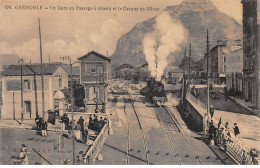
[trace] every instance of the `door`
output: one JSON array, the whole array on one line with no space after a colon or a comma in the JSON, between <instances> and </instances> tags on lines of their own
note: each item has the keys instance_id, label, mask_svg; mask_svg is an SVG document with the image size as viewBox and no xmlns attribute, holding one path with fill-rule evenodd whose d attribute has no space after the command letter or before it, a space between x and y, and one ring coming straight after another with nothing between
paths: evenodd
<instances>
[{"instance_id":1,"label":"door","mask_svg":"<svg viewBox=\"0 0 260 168\"><path fill-rule=\"evenodd\" d=\"M252 100L252 86L251 81L248 81L248 98L251 102Z\"/></svg>"},{"instance_id":2,"label":"door","mask_svg":"<svg viewBox=\"0 0 260 168\"><path fill-rule=\"evenodd\" d=\"M25 101L25 109L26 107L25 111L26 109L25 114L25 118L27 119L31 119L31 102L29 101Z\"/></svg>"}]
</instances>

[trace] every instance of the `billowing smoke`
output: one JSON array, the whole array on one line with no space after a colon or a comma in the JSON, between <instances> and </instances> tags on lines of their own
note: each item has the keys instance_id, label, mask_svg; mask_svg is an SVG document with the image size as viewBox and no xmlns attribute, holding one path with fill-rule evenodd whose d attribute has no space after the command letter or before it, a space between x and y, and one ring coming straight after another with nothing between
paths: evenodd
<instances>
[{"instance_id":1,"label":"billowing smoke","mask_svg":"<svg viewBox=\"0 0 260 168\"><path fill-rule=\"evenodd\" d=\"M174 96L170 93L166 95L168 101L164 104L167 106L177 106L179 104L179 100L175 97L172 97Z\"/></svg>"},{"instance_id":2,"label":"billowing smoke","mask_svg":"<svg viewBox=\"0 0 260 168\"><path fill-rule=\"evenodd\" d=\"M163 13L159 15L156 19L155 30L152 32L145 35L143 42L144 52L146 59L148 63L148 69L151 73L151 76L155 78L158 81L160 81L163 74L168 64L168 61L169 55L173 55L180 51L181 50L181 46L186 43L186 40L188 36L188 32L185 28L178 20L174 20L169 14L168 12L163 12Z\"/></svg>"}]
</instances>

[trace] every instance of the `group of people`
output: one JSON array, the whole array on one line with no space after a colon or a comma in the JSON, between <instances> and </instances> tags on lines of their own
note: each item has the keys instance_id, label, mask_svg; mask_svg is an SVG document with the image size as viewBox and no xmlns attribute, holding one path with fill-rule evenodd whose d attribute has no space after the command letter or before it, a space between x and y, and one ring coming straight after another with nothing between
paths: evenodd
<instances>
[{"instance_id":1,"label":"group of people","mask_svg":"<svg viewBox=\"0 0 260 168\"><path fill-rule=\"evenodd\" d=\"M76 140L80 140L82 134L82 139L85 144L87 145L88 135L88 126L86 122L85 124L85 122L82 116L81 116L77 122L74 129L75 131L75 136Z\"/></svg>"},{"instance_id":2,"label":"group of people","mask_svg":"<svg viewBox=\"0 0 260 168\"><path fill-rule=\"evenodd\" d=\"M48 135L47 132L47 128L48 126L47 121L44 120L43 117L41 117L37 115L35 119L36 126L37 132L40 131L42 136L47 136Z\"/></svg>"},{"instance_id":3,"label":"group of people","mask_svg":"<svg viewBox=\"0 0 260 168\"><path fill-rule=\"evenodd\" d=\"M219 123L217 128L216 128L213 123L213 120L211 120L211 122L209 124L208 135L209 133L209 140L211 143L213 139L214 143L215 144L219 143L221 144L223 143L225 139L224 134L224 133L230 137L231 137L231 135L229 127L229 123L227 122L226 122L224 127L220 127L220 125ZM234 128L233 126L234 134L236 139L239 140L240 131L238 126L237 123L234 123Z\"/></svg>"},{"instance_id":4,"label":"group of people","mask_svg":"<svg viewBox=\"0 0 260 168\"><path fill-rule=\"evenodd\" d=\"M94 117L94 118L93 120L92 115L90 115L89 119L89 123L88 128L92 130L97 131L99 132L107 122L107 120L105 117L103 120L103 117L100 117L99 121L98 118L95 114Z\"/></svg>"},{"instance_id":5,"label":"group of people","mask_svg":"<svg viewBox=\"0 0 260 168\"><path fill-rule=\"evenodd\" d=\"M100 120L95 114L92 119L92 115L90 115L89 118L89 122L87 123L81 115L79 119L77 122L74 120L75 127L74 125L75 136L76 140L80 140L82 135L82 139L87 145L88 133L88 129L94 130L95 131L100 132L104 125L108 122L106 118L100 117ZM61 130L68 130L69 135L69 139L71 137L72 133L72 120L71 122L67 114L64 114L58 121L59 123L56 122L55 125L57 125L61 124L62 125L58 128ZM37 128L37 132L40 131L42 136L47 136L47 129L48 125L46 121L42 118L44 117L37 116L35 119L36 124Z\"/></svg>"},{"instance_id":6,"label":"group of people","mask_svg":"<svg viewBox=\"0 0 260 168\"><path fill-rule=\"evenodd\" d=\"M64 114L61 118L61 120L60 120L62 124L62 130L68 130L69 124L70 124L68 115L66 114Z\"/></svg>"},{"instance_id":7,"label":"group of people","mask_svg":"<svg viewBox=\"0 0 260 168\"><path fill-rule=\"evenodd\" d=\"M87 143L89 131L89 129L99 132L100 132L103 127L107 122L107 120L106 118L100 117L100 120L95 114L93 120L92 115L90 115L88 124L81 115L79 119L77 122L75 120L75 126L74 128L75 132L75 136L76 140L81 140L81 136L84 143L85 142L86 145ZM67 130L68 128L69 134L71 134L72 128L72 122L69 122L69 124L67 120L68 125L66 126Z\"/></svg>"}]
</instances>

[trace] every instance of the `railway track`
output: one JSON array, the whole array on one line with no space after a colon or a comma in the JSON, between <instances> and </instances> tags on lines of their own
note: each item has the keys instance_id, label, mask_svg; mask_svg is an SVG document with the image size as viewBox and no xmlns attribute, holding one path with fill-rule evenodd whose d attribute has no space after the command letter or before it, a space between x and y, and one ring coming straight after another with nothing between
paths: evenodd
<instances>
[{"instance_id":1,"label":"railway track","mask_svg":"<svg viewBox=\"0 0 260 168\"><path fill-rule=\"evenodd\" d=\"M173 123L175 127L174 127L183 138L189 148L193 154L194 156L198 161L200 165L203 165L203 163L199 157L196 153L192 146L182 131L177 124L176 120L175 119L172 115L168 110L166 107L161 108L163 109L168 116L162 115L162 116L163 122L169 122ZM170 135L170 133L172 130L172 128L169 129L169 126L167 129L162 122L162 121L160 121L164 128L168 137L172 148L176 158L177 159L179 164L182 165L182 162L180 157L177 151L173 140ZM137 113L134 107L133 101L132 100L130 94L129 95L130 100L131 98L132 105L134 109L136 117L137 117L140 126L141 128L141 124Z\"/></svg>"},{"instance_id":2,"label":"railway track","mask_svg":"<svg viewBox=\"0 0 260 168\"><path fill-rule=\"evenodd\" d=\"M176 147L174 143L174 141L170 135L172 131L174 131L181 135L181 136L186 143L189 149L201 166L203 163L199 157L196 153L193 147L177 124L176 120L168 110L166 107L162 107L160 111L164 113L161 117L162 118L160 121L166 133L168 138L169 138L170 144L177 160L180 165L182 165L183 164L180 155L176 149ZM146 137L145 136L144 130L141 123L138 115L135 108L133 99L132 98L130 93L128 93L129 99L130 102L139 128L140 128L142 136L143 146L145 152L146 164L148 165L150 164L149 159ZM129 152L129 151L131 147L130 137L131 135L131 130L129 125L129 121L127 119L128 128L127 132L128 136L127 149L126 164L128 165L130 164L129 157L130 159ZM163 122L166 123L173 123L171 124L175 126L167 126L167 124L163 124ZM129 117L129 116L124 109L124 112L127 118Z\"/></svg>"},{"instance_id":3,"label":"railway track","mask_svg":"<svg viewBox=\"0 0 260 168\"><path fill-rule=\"evenodd\" d=\"M146 139L144 131L139 118L134 106L134 104L130 94L128 94L129 98L128 100L130 101L132 109L133 112L135 117L138 124L139 130L140 128L142 138L143 146L145 154L145 161L148 166L150 164L149 160L149 156L148 151ZM131 146L131 141L130 143L131 135L131 131L129 123L129 119L127 119L128 131L127 130L128 134L128 138L127 149L126 163L127 165L130 164L129 157L130 159L129 155L129 153ZM126 110L126 106L125 104L124 112L126 116L126 118L129 118L129 115L126 113L125 108Z\"/></svg>"},{"instance_id":4,"label":"railway track","mask_svg":"<svg viewBox=\"0 0 260 168\"><path fill-rule=\"evenodd\" d=\"M200 159L198 155L196 153L190 142L188 140L182 131L177 124L176 120L175 119L172 115L168 110L166 107L162 107L164 108L160 108L164 110L167 115L168 113L169 118L165 117L167 116L162 115L163 121L164 122L169 122L168 118L169 119L170 118L172 122L175 126L179 134L181 134L181 135L189 148L195 157L202 166L203 164L203 163ZM175 148L175 146L172 139L170 135L170 133L169 129L165 128L173 149L175 153L180 165L182 164L181 159Z\"/></svg>"}]
</instances>

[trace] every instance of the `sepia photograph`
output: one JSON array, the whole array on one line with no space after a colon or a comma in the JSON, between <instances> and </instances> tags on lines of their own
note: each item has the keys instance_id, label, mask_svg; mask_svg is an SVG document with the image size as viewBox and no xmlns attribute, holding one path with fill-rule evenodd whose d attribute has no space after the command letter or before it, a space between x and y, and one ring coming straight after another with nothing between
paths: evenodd
<instances>
[{"instance_id":1,"label":"sepia photograph","mask_svg":"<svg viewBox=\"0 0 260 168\"><path fill-rule=\"evenodd\" d=\"M0 165L153 165L260 165L260 87L259 66L260 44L259 40L260 30L260 0L97 0L0 0L0 149Z\"/></svg>"}]
</instances>

